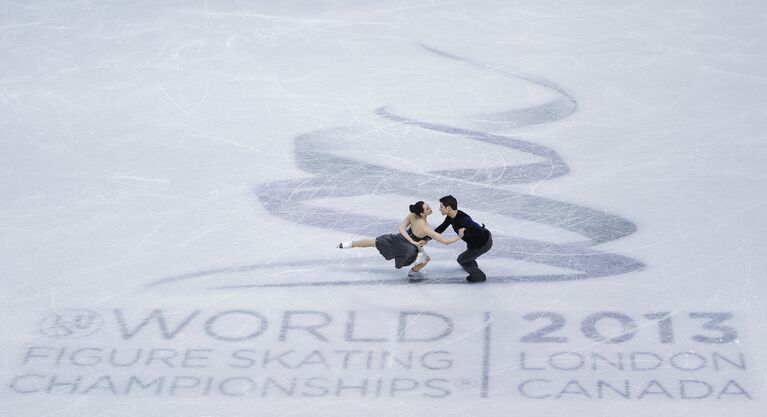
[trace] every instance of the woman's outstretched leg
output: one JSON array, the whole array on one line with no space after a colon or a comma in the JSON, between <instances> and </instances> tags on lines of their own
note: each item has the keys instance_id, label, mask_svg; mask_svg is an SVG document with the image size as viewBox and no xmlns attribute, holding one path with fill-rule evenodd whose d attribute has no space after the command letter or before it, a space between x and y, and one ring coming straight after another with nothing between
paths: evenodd
<instances>
[{"instance_id":1,"label":"woman's outstretched leg","mask_svg":"<svg viewBox=\"0 0 767 417\"><path fill-rule=\"evenodd\" d=\"M362 240L351 241L343 242L339 243L338 248L347 249L351 248L366 247L375 247L375 239L364 239Z\"/></svg>"}]
</instances>

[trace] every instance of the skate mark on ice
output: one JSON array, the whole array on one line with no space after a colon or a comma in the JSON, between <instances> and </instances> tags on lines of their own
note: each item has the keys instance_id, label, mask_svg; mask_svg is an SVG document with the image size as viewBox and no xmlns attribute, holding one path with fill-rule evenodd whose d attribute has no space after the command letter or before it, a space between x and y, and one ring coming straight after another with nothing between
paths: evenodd
<instances>
[{"instance_id":1,"label":"skate mark on ice","mask_svg":"<svg viewBox=\"0 0 767 417\"><path fill-rule=\"evenodd\" d=\"M472 127L479 120L510 128L553 122L567 117L578 109L577 101L564 89L550 81L505 71L421 44L424 51L449 60L471 65L543 87L557 93L556 99L526 108L472 116L456 126L401 115L394 106L382 106L375 111L376 116L387 123L375 129L412 135L414 141L422 134L436 135L445 140L470 140L500 149L505 148L537 157L537 162L523 164L465 169L441 169L422 172L410 172L347 156L349 147L353 145L363 146L371 134L370 126L348 126L315 131L295 137L294 155L297 166L313 177L273 182L254 187L254 194L270 214L290 222L362 237L371 237L396 231L398 223L380 217L311 205L314 200L382 194L392 194L412 199L435 198L448 194L455 195L467 212L482 211L564 229L582 235L583 241L560 243L515 237L494 231L494 247L482 259L498 258L535 263L572 270L572 274L518 275L492 270L486 283L550 282L589 279L623 274L644 269L644 263L622 255L600 251L591 247L628 236L637 230L636 225L625 218L595 209L502 188L509 185L541 182L566 175L570 170L562 157L552 148L517 137L486 132ZM341 259L237 266L206 270L158 280L148 285L156 285L224 274L241 274L271 267L309 267L321 265L341 266ZM414 285L404 280L347 281L257 282L239 285L216 285L212 289L290 287L384 285ZM429 280L423 285L445 285L463 283L463 277L453 279Z\"/></svg>"}]
</instances>

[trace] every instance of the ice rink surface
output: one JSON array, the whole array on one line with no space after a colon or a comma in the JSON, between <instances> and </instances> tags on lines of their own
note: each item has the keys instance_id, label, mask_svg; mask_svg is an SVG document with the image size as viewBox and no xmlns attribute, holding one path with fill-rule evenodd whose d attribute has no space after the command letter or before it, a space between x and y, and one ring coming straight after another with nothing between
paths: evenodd
<instances>
[{"instance_id":1,"label":"ice rink surface","mask_svg":"<svg viewBox=\"0 0 767 417\"><path fill-rule=\"evenodd\" d=\"M152 417L257 416L767 416L766 223L767 5L761 1L523 2L473 2L7 1L0 3L0 266L1 270L0 416ZM439 225L438 198L452 193L462 209L493 232L494 248L479 259L488 282L469 285L455 258L466 245L429 242L428 279L414 284L374 249L336 250L337 242L396 232L410 205L422 199L435 208L429 223Z\"/></svg>"}]
</instances>

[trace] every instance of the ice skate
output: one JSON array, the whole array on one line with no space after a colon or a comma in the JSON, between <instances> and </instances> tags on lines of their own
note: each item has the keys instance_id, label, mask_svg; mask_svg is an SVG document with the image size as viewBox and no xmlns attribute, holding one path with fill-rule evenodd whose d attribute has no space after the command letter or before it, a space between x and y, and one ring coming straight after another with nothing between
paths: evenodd
<instances>
[{"instance_id":1,"label":"ice skate","mask_svg":"<svg viewBox=\"0 0 767 417\"><path fill-rule=\"evenodd\" d=\"M419 282L425 280L427 276L427 274L423 272L419 271L413 271L411 268L408 273L408 277L409 281L414 282Z\"/></svg>"}]
</instances>

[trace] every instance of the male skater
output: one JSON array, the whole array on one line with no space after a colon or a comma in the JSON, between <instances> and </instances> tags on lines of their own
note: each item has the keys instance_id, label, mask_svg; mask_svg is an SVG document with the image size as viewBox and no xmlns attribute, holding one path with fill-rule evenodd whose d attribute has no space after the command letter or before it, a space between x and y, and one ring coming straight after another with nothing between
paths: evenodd
<instances>
[{"instance_id":1,"label":"male skater","mask_svg":"<svg viewBox=\"0 0 767 417\"><path fill-rule=\"evenodd\" d=\"M484 224L481 226L472 220L470 216L461 211L457 210L457 200L451 195L447 195L439 199L440 203L440 213L446 216L442 224L435 229L436 232L441 234L451 223L456 234L461 229L465 229L462 239L467 243L467 250L462 253L458 256L457 261L465 271L469 273L467 281L473 283L482 282L486 280L486 274L479 269L476 259L491 249L493 243L491 233L485 228Z\"/></svg>"}]
</instances>

